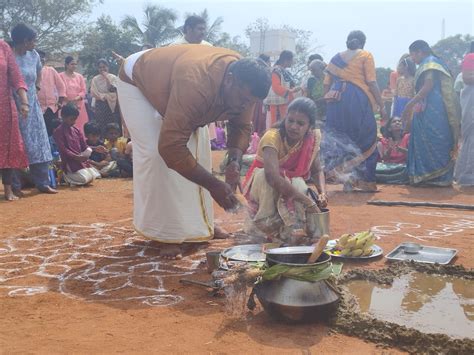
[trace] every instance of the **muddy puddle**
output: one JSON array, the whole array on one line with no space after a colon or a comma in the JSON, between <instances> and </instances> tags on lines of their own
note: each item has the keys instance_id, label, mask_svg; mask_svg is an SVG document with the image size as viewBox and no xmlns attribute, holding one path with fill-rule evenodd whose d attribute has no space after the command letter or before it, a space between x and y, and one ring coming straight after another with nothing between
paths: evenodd
<instances>
[{"instance_id":1,"label":"muddy puddle","mask_svg":"<svg viewBox=\"0 0 474 355\"><path fill-rule=\"evenodd\" d=\"M387 268L376 270L354 269L342 274L338 281L341 294L341 304L331 320L331 327L334 331L361 338L375 343L383 347L395 347L413 354L474 354L474 270L458 266L447 266L404 262L391 265Z\"/></svg>"},{"instance_id":2,"label":"muddy puddle","mask_svg":"<svg viewBox=\"0 0 474 355\"><path fill-rule=\"evenodd\" d=\"M350 281L346 285L349 291L355 298L362 312L367 313L379 320L391 322L418 330L424 333L442 333L454 338L474 338L474 281L450 276L431 275L417 272L413 272L394 279L392 285L381 285L372 281L360 280Z\"/></svg>"}]
</instances>

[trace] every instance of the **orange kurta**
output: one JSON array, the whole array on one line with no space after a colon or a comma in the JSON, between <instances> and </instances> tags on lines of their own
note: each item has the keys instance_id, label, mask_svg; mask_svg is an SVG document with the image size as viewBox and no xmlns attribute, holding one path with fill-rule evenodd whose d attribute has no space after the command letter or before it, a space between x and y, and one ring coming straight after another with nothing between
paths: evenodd
<instances>
[{"instance_id":1,"label":"orange kurta","mask_svg":"<svg viewBox=\"0 0 474 355\"><path fill-rule=\"evenodd\" d=\"M239 54L228 49L190 44L153 49L145 52L138 59L133 67L133 78L128 78L122 65L119 75L120 79L137 87L150 103L163 117L163 124L161 130L159 142L160 152L168 167L178 172L185 172L193 169L197 164L195 159L187 147L190 136L198 127L203 126L211 122L228 120L228 136L227 147L232 148L237 148L245 152L248 146L251 133L254 105L249 106L245 112L240 113L238 117L233 116L224 102L221 86L229 65L241 58Z\"/></svg>"}]
</instances>

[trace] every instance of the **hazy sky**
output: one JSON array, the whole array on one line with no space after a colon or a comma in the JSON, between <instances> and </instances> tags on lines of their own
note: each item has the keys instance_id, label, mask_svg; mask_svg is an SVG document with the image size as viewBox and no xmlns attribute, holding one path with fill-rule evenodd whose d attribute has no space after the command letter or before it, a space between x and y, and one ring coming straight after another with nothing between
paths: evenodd
<instances>
[{"instance_id":1,"label":"hazy sky","mask_svg":"<svg viewBox=\"0 0 474 355\"><path fill-rule=\"evenodd\" d=\"M180 16L178 23L183 24L186 13L200 12L206 7L212 20L220 15L224 20L222 29L233 36L238 35L248 42L244 32L247 25L262 17L266 17L273 28L285 24L302 29L312 31L314 47L321 46L317 51L327 60L339 51L345 49L345 40L349 31L357 29L364 31L367 37L366 49L374 54L376 66L394 67L401 54L407 52L409 44L417 39L423 39L432 44L436 43L441 37L442 20L445 19L446 36L458 34L474 34L474 0L450 0L446 1L412 0L385 1L381 0L366 0L362 1L280 0L204 0L200 1L190 0L161 1L143 0L104 0L103 4L94 8L93 19L104 13L109 14L115 20L120 21L126 13L142 18L144 5L148 3L156 4L176 10Z\"/></svg>"}]
</instances>

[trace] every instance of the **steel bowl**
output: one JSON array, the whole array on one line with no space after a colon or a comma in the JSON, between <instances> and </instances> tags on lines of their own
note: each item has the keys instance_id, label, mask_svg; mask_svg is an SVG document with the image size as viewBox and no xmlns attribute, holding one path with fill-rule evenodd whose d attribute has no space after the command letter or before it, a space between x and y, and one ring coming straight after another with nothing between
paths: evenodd
<instances>
[{"instance_id":1,"label":"steel bowl","mask_svg":"<svg viewBox=\"0 0 474 355\"><path fill-rule=\"evenodd\" d=\"M409 242L411 243L403 243L403 249L404 253L411 254L417 254L423 248L422 245L421 245L417 243L413 243Z\"/></svg>"}]
</instances>

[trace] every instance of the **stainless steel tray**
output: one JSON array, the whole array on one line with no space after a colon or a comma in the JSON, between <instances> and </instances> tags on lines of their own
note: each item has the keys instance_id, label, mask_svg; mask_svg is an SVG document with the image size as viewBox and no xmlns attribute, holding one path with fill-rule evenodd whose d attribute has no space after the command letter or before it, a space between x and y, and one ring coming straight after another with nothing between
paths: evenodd
<instances>
[{"instance_id":1,"label":"stainless steel tray","mask_svg":"<svg viewBox=\"0 0 474 355\"><path fill-rule=\"evenodd\" d=\"M399 245L389 253L386 256L387 259L393 261L405 261L412 260L416 262L425 263L430 263L432 264L437 263L443 265L449 264L457 253L457 249L442 248L422 245L421 250L416 254L404 252L404 247L406 243L402 243Z\"/></svg>"}]
</instances>

